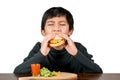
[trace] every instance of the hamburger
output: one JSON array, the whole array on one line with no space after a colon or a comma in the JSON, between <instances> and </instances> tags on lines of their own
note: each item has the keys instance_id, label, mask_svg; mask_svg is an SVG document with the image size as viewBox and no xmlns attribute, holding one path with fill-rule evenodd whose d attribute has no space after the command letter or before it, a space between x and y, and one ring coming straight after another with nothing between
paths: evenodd
<instances>
[{"instance_id":1,"label":"hamburger","mask_svg":"<svg viewBox=\"0 0 120 80\"><path fill-rule=\"evenodd\" d=\"M58 47L65 44L65 39L64 39L58 35L56 35L53 40L52 38L49 42L49 46L52 47Z\"/></svg>"}]
</instances>

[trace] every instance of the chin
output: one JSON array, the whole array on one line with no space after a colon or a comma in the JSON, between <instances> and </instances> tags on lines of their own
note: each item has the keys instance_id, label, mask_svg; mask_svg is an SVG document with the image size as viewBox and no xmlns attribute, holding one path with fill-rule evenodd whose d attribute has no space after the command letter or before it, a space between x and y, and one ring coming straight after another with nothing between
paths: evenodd
<instances>
[{"instance_id":1,"label":"chin","mask_svg":"<svg viewBox=\"0 0 120 80\"><path fill-rule=\"evenodd\" d=\"M65 47L63 46L58 46L56 47L52 47L56 50L61 50Z\"/></svg>"}]
</instances>

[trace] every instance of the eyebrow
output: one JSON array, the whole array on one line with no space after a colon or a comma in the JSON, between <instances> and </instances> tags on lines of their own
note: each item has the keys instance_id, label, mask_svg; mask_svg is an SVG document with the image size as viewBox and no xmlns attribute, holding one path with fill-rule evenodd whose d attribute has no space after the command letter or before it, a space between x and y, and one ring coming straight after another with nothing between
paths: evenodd
<instances>
[{"instance_id":1,"label":"eyebrow","mask_svg":"<svg viewBox=\"0 0 120 80\"><path fill-rule=\"evenodd\" d=\"M54 21L48 21L45 23L54 23Z\"/></svg>"},{"instance_id":2,"label":"eyebrow","mask_svg":"<svg viewBox=\"0 0 120 80\"><path fill-rule=\"evenodd\" d=\"M62 22L67 23L66 21L59 21L60 24Z\"/></svg>"},{"instance_id":3,"label":"eyebrow","mask_svg":"<svg viewBox=\"0 0 120 80\"><path fill-rule=\"evenodd\" d=\"M55 21L48 21L45 23L55 23ZM59 23L68 23L65 21L59 21Z\"/></svg>"}]
</instances>

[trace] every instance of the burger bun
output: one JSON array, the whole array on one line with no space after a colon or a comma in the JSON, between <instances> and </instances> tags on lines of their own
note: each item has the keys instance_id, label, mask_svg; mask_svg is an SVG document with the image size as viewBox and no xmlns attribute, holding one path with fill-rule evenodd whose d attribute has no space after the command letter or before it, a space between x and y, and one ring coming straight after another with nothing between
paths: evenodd
<instances>
[{"instance_id":1,"label":"burger bun","mask_svg":"<svg viewBox=\"0 0 120 80\"><path fill-rule=\"evenodd\" d=\"M64 39L58 35L56 35L53 40L52 38L49 42L49 46L52 47L57 47L61 46L65 44L65 39Z\"/></svg>"}]
</instances>

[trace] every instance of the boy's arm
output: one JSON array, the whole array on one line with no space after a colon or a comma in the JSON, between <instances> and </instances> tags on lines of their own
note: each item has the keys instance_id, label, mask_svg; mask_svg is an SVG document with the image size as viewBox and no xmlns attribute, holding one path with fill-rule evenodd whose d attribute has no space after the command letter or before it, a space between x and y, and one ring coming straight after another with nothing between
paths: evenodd
<instances>
[{"instance_id":1,"label":"boy's arm","mask_svg":"<svg viewBox=\"0 0 120 80\"><path fill-rule=\"evenodd\" d=\"M23 73L30 73L31 71L30 65L33 63L40 63L44 58L45 60L45 56L43 56L39 50L40 46L39 47L40 43L37 43L34 47L30 52L28 56L28 57L25 58L23 63L22 63L15 68L14 73L18 74Z\"/></svg>"},{"instance_id":2,"label":"boy's arm","mask_svg":"<svg viewBox=\"0 0 120 80\"><path fill-rule=\"evenodd\" d=\"M99 67L99 65L96 64L96 63L94 63L94 60L91 59L92 58L92 55L88 54L87 49L81 45L81 46L79 46L77 54L74 57L78 62L83 65L83 72L95 72L95 73L102 73L102 69ZM80 48L82 46L82 51L80 51L81 49ZM80 50L79 50L80 49Z\"/></svg>"}]
</instances>

